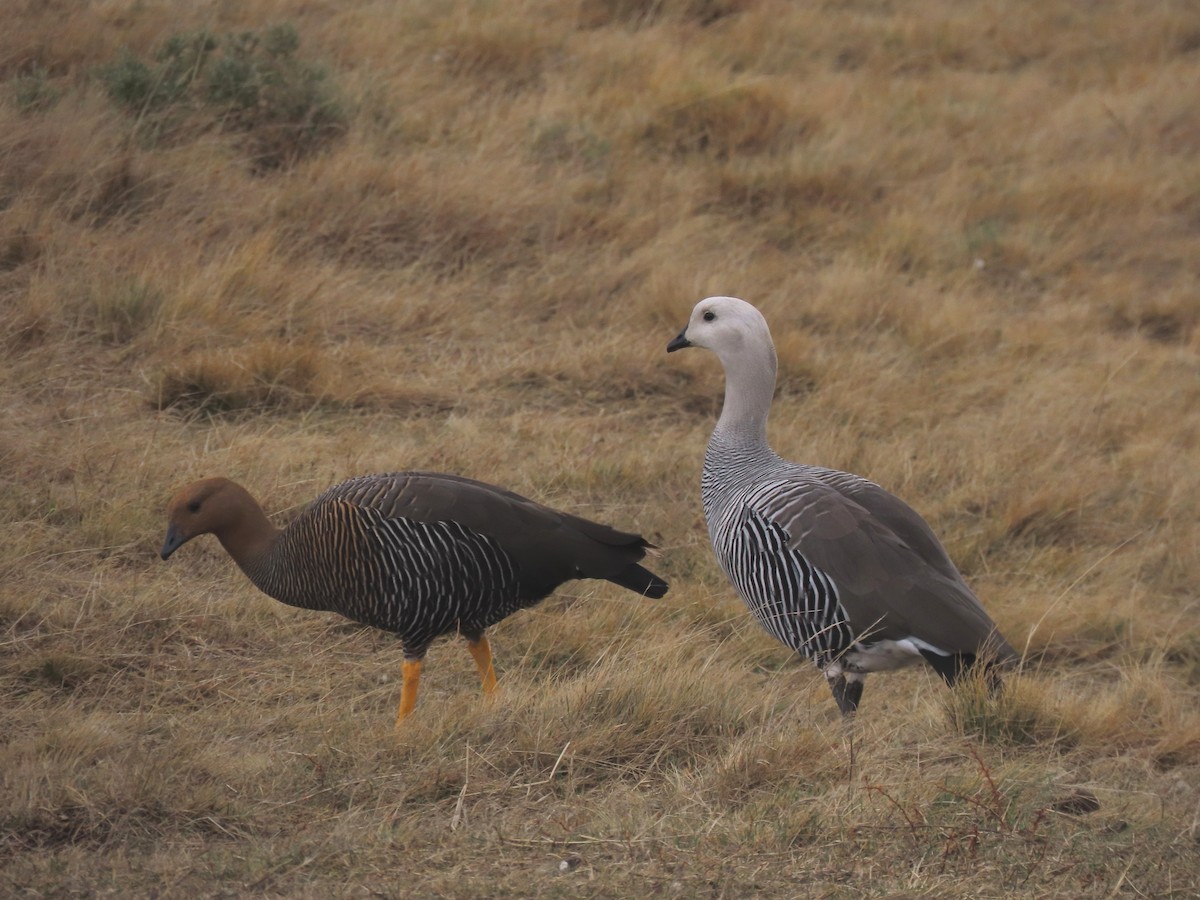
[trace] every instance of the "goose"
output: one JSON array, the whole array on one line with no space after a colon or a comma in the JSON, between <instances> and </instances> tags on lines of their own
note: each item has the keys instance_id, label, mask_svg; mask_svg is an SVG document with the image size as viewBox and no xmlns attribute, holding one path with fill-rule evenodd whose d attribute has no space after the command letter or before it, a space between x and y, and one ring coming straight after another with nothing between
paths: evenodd
<instances>
[{"instance_id":1,"label":"goose","mask_svg":"<svg viewBox=\"0 0 1200 900\"><path fill-rule=\"evenodd\" d=\"M455 475L424 472L399 472L355 477L327 489L283 529L274 526L250 491L226 477L203 478L180 489L167 505L168 528L160 556L165 560L198 535L213 534L258 590L290 606L338 613L349 619L397 634L403 645L402 685L396 727L415 709L424 657L434 639L456 631L465 637L487 695L495 690L496 678L486 629L517 611L535 605L566 581L585 578L604 579L647 597L660 598L669 590L666 582L638 564L653 546L640 536L554 510L499 487Z\"/></svg>"},{"instance_id":2,"label":"goose","mask_svg":"<svg viewBox=\"0 0 1200 900\"><path fill-rule=\"evenodd\" d=\"M967 584L928 524L908 504L871 481L850 473L784 460L767 445L767 423L778 363L768 324L755 306L735 297L713 296L696 303L686 327L667 345L667 353L695 346L713 351L723 365L726 381L723 407L704 454L701 493L709 536L718 563L759 624L782 643L812 660L825 675L842 715L856 714L868 673L893 671L924 660L950 685L975 666L982 665L994 686L999 684L995 669L1018 659Z\"/></svg>"}]
</instances>

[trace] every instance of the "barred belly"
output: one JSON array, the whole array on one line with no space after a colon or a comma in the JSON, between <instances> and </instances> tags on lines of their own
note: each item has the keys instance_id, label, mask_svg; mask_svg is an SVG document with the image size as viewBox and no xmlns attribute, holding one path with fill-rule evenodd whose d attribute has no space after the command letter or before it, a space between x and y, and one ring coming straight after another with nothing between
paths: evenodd
<instances>
[{"instance_id":1,"label":"barred belly","mask_svg":"<svg viewBox=\"0 0 1200 900\"><path fill-rule=\"evenodd\" d=\"M838 599L836 586L823 572L811 565L799 551L790 547L786 530L751 510L745 510L739 524L726 532L717 552L721 565L758 622L771 634L787 646L824 665L841 654L855 642L847 615Z\"/></svg>"},{"instance_id":2,"label":"barred belly","mask_svg":"<svg viewBox=\"0 0 1200 900\"><path fill-rule=\"evenodd\" d=\"M452 521L427 523L401 518L388 518L372 508L331 501L306 511L293 524L275 552L271 568L256 582L268 594L292 606L336 612L352 620L399 634L408 653L419 654L438 636L456 631L475 635L519 609L517 568L494 540Z\"/></svg>"}]
</instances>

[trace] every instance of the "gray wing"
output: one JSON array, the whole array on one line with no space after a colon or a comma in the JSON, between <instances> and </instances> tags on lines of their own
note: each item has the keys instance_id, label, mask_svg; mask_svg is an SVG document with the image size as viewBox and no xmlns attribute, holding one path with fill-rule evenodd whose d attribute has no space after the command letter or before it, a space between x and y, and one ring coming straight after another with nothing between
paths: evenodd
<instances>
[{"instance_id":1,"label":"gray wing","mask_svg":"<svg viewBox=\"0 0 1200 900\"><path fill-rule=\"evenodd\" d=\"M807 470L814 478L831 487L866 510L890 530L925 562L948 578L961 580L961 575L928 523L904 501L873 482L853 474L825 468L813 467Z\"/></svg>"},{"instance_id":2,"label":"gray wing","mask_svg":"<svg viewBox=\"0 0 1200 900\"><path fill-rule=\"evenodd\" d=\"M1012 652L927 525L904 503L865 481L849 490L807 473L755 492L768 498L758 510L788 533L791 547L833 582L853 629L871 639L899 639L912 636L949 653L979 653L985 649L1006 657Z\"/></svg>"}]
</instances>

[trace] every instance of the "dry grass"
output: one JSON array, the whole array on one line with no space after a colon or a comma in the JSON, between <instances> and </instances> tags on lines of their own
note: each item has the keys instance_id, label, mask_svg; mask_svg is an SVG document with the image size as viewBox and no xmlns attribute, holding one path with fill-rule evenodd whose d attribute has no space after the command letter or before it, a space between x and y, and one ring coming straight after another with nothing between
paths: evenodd
<instances>
[{"instance_id":1,"label":"dry grass","mask_svg":"<svg viewBox=\"0 0 1200 900\"><path fill-rule=\"evenodd\" d=\"M634 896L1194 896L1200 889L1200 212L1200 15L1192 4L784 3L779 0L192 4L115 2L9 4L0 38L0 605L0 880L12 896ZM760 304L773 323L783 368L771 439L787 456L862 472L901 494L927 515L1028 665L999 702L917 671L871 681L859 722L844 728L818 675L756 629L712 563L701 521L697 484L703 445L720 403L716 360L662 352L701 295L732 292ZM399 738L391 732L401 655L394 639L335 619L287 609L255 593L213 543L197 542L166 566L156 559L164 499L192 476L226 473L252 486L282 517L342 476L404 467L462 472L645 534L662 546L668 598L647 604L609 587L581 583L495 630L502 693L485 703L461 644L434 647L418 711ZM286 21L301 39L288 79L320 68L340 120L319 141L271 102L221 113L195 85L185 105L149 116L110 100L103 73L120 58L150 59L173 33L254 34Z\"/></svg>"}]
</instances>

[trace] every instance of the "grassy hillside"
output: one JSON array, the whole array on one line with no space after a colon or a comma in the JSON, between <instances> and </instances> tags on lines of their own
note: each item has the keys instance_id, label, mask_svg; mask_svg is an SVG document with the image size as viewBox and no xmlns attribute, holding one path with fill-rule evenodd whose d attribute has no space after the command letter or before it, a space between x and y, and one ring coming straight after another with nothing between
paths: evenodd
<instances>
[{"instance_id":1,"label":"grassy hillside","mask_svg":"<svg viewBox=\"0 0 1200 900\"><path fill-rule=\"evenodd\" d=\"M0 35L0 881L12 895L229 896L1195 896L1200 884L1200 13L1195 3L698 0L172 3L165 0L14 0ZM715 566L701 519L699 477L703 447L721 404L721 368L708 353L664 354L697 299L723 292L756 302L772 322L782 368L770 439L786 457L859 472L896 492L925 514L1026 664L1000 703L945 689L928 670L870 679L858 722L844 726L818 672L758 630ZM487 703L461 641L439 642L429 654L418 712L393 734L402 652L392 637L260 596L209 538L160 562L164 503L191 478L222 473L247 484L281 522L326 486L351 474L406 468L457 471L650 537L672 592L654 603L607 585L578 582L494 630L501 693Z\"/></svg>"}]
</instances>

